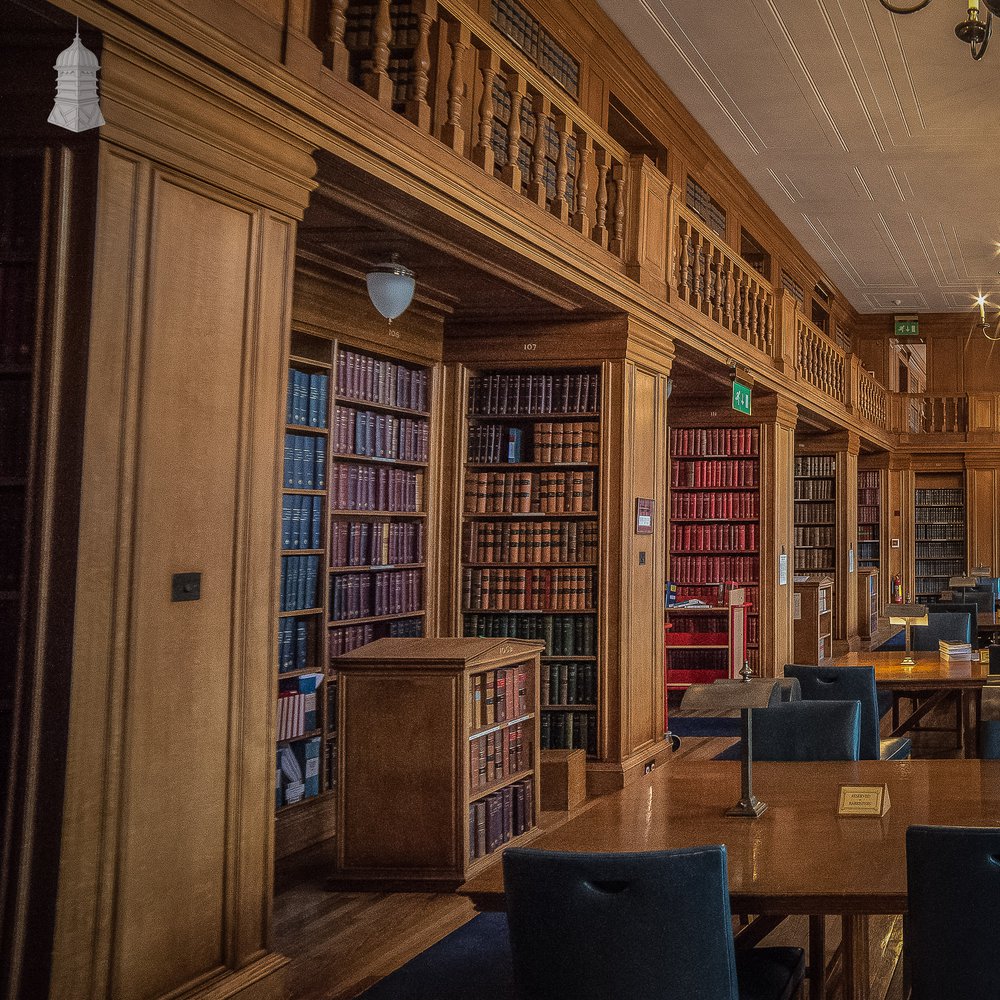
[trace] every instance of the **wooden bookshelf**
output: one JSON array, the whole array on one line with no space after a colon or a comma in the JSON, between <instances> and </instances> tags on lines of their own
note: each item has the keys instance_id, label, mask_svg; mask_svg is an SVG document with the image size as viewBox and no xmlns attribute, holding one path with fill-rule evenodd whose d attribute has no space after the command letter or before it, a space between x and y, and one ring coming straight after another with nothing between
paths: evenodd
<instances>
[{"instance_id":1,"label":"wooden bookshelf","mask_svg":"<svg viewBox=\"0 0 1000 1000\"><path fill-rule=\"evenodd\" d=\"M872 568L878 571L881 565L882 484L882 473L879 469L858 472L858 538L857 555L859 568Z\"/></svg>"},{"instance_id":2,"label":"wooden bookshelf","mask_svg":"<svg viewBox=\"0 0 1000 1000\"><path fill-rule=\"evenodd\" d=\"M966 523L965 493L963 473L917 473L915 481L914 505L915 519L915 561L914 570L915 590L914 597L918 603L931 603L937 601L942 590L948 589L950 576L965 575L968 568L965 537Z\"/></svg>"},{"instance_id":3,"label":"wooden bookshelf","mask_svg":"<svg viewBox=\"0 0 1000 1000\"><path fill-rule=\"evenodd\" d=\"M836 541L836 459L834 455L810 455L796 455L794 470L794 540L795 544L794 569L797 574L833 574L836 569L837 550Z\"/></svg>"},{"instance_id":4,"label":"wooden bookshelf","mask_svg":"<svg viewBox=\"0 0 1000 1000\"><path fill-rule=\"evenodd\" d=\"M857 571L858 581L858 632L860 638L870 640L877 630L880 606L878 569L871 567L858 567Z\"/></svg>"},{"instance_id":5,"label":"wooden bookshelf","mask_svg":"<svg viewBox=\"0 0 1000 1000\"><path fill-rule=\"evenodd\" d=\"M462 539L462 629L465 635L506 636L542 640L540 746L544 749L584 749L591 758L597 756L600 671L598 656L599 583L600 379L597 369L533 369L473 373L465 400Z\"/></svg>"},{"instance_id":6,"label":"wooden bookshelf","mask_svg":"<svg viewBox=\"0 0 1000 1000\"><path fill-rule=\"evenodd\" d=\"M760 494L760 428L755 426L670 429L670 509L668 578L675 588L667 603L696 599L706 603L706 609L667 608L665 683L668 689L678 689L693 683L734 676L742 667L742 641L734 661L729 642L731 619L727 593L733 585L743 589L749 606L745 621L746 657L755 671L759 668Z\"/></svg>"},{"instance_id":7,"label":"wooden bookshelf","mask_svg":"<svg viewBox=\"0 0 1000 1000\"><path fill-rule=\"evenodd\" d=\"M542 643L512 639L451 638L447 639L380 639L333 661L339 676L338 730L343 744L339 765L337 866L333 882L354 888L453 887L498 860L508 846L525 844L536 835L540 802L537 763L540 746L539 675Z\"/></svg>"},{"instance_id":8,"label":"wooden bookshelf","mask_svg":"<svg viewBox=\"0 0 1000 1000\"><path fill-rule=\"evenodd\" d=\"M821 664L831 659L833 655L833 579L827 576L808 577L796 576L794 580L793 613L794 628L793 632L794 654L796 662L802 664Z\"/></svg>"}]
</instances>

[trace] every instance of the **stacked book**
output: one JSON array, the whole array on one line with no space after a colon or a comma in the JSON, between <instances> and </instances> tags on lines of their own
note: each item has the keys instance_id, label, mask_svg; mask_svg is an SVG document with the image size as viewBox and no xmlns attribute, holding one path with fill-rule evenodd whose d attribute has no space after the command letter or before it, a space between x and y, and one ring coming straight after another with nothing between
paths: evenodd
<instances>
[{"instance_id":1,"label":"stacked book","mask_svg":"<svg viewBox=\"0 0 1000 1000\"><path fill-rule=\"evenodd\" d=\"M939 657L949 659L971 659L973 655L971 644L955 641L939 640Z\"/></svg>"}]
</instances>

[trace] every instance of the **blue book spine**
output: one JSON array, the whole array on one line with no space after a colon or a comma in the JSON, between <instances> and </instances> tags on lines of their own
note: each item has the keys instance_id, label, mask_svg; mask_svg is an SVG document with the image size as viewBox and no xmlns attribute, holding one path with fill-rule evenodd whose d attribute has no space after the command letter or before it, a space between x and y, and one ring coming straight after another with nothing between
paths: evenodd
<instances>
[{"instance_id":1,"label":"blue book spine","mask_svg":"<svg viewBox=\"0 0 1000 1000\"><path fill-rule=\"evenodd\" d=\"M311 543L310 547L316 549L321 548L322 542L321 536L322 516L322 503L323 497L312 497L311 526Z\"/></svg>"},{"instance_id":2,"label":"blue book spine","mask_svg":"<svg viewBox=\"0 0 1000 1000\"><path fill-rule=\"evenodd\" d=\"M295 549L299 549L303 547L302 540L302 505L303 497L297 495L291 498L294 501L293 506L291 535L292 542L291 547Z\"/></svg>"},{"instance_id":3,"label":"blue book spine","mask_svg":"<svg viewBox=\"0 0 1000 1000\"><path fill-rule=\"evenodd\" d=\"M366 412L359 411L356 416L355 433L355 442L354 453L360 455L365 455L369 453L365 450L367 445L367 433L366 429L368 420L368 416Z\"/></svg>"},{"instance_id":4,"label":"blue book spine","mask_svg":"<svg viewBox=\"0 0 1000 1000\"><path fill-rule=\"evenodd\" d=\"M329 376L325 375L319 375L319 416L318 426L322 428L327 427L328 423L329 395Z\"/></svg>"},{"instance_id":5,"label":"blue book spine","mask_svg":"<svg viewBox=\"0 0 1000 1000\"><path fill-rule=\"evenodd\" d=\"M315 607L317 598L317 589L319 562L319 556L307 556L306 577L306 607Z\"/></svg>"},{"instance_id":6,"label":"blue book spine","mask_svg":"<svg viewBox=\"0 0 1000 1000\"><path fill-rule=\"evenodd\" d=\"M292 547L293 529L293 521L294 507L293 502L295 498L291 496L282 496L282 518L281 522L282 536L282 549L288 549Z\"/></svg>"},{"instance_id":7,"label":"blue book spine","mask_svg":"<svg viewBox=\"0 0 1000 1000\"><path fill-rule=\"evenodd\" d=\"M323 438L318 438L315 443L314 462L314 475L315 489L325 489L326 469L326 440Z\"/></svg>"},{"instance_id":8,"label":"blue book spine","mask_svg":"<svg viewBox=\"0 0 1000 1000\"><path fill-rule=\"evenodd\" d=\"M303 455L304 489L313 489L315 478L315 463L316 439L311 436L303 436Z\"/></svg>"},{"instance_id":9,"label":"blue book spine","mask_svg":"<svg viewBox=\"0 0 1000 1000\"><path fill-rule=\"evenodd\" d=\"M311 372L308 376L308 425L311 427L319 427L320 396L319 381L323 376Z\"/></svg>"},{"instance_id":10,"label":"blue book spine","mask_svg":"<svg viewBox=\"0 0 1000 1000\"><path fill-rule=\"evenodd\" d=\"M295 560L296 564L295 575L295 610L302 610L306 609L306 567L302 565L303 559L300 557Z\"/></svg>"},{"instance_id":11,"label":"blue book spine","mask_svg":"<svg viewBox=\"0 0 1000 1000\"><path fill-rule=\"evenodd\" d=\"M508 450L507 461L511 463L517 463L521 462L522 448L522 430L518 428L508 428Z\"/></svg>"},{"instance_id":12,"label":"blue book spine","mask_svg":"<svg viewBox=\"0 0 1000 1000\"><path fill-rule=\"evenodd\" d=\"M295 381L295 370L291 369L288 374L286 406L286 423L294 423L296 386Z\"/></svg>"},{"instance_id":13,"label":"blue book spine","mask_svg":"<svg viewBox=\"0 0 1000 1000\"><path fill-rule=\"evenodd\" d=\"M287 433L285 434L284 457L284 484L286 488L295 488L294 452L294 436Z\"/></svg>"},{"instance_id":14,"label":"blue book spine","mask_svg":"<svg viewBox=\"0 0 1000 1000\"><path fill-rule=\"evenodd\" d=\"M316 702L317 677L308 675L298 679L298 692L304 696L305 706L304 712L305 718L304 724L307 731L317 728L318 715Z\"/></svg>"},{"instance_id":15,"label":"blue book spine","mask_svg":"<svg viewBox=\"0 0 1000 1000\"><path fill-rule=\"evenodd\" d=\"M308 374L300 371L296 371L296 394L297 398L296 407L296 423L303 426L308 426Z\"/></svg>"},{"instance_id":16,"label":"blue book spine","mask_svg":"<svg viewBox=\"0 0 1000 1000\"><path fill-rule=\"evenodd\" d=\"M292 435L293 441L294 467L294 475L295 481L294 486L297 488L304 488L303 435Z\"/></svg>"},{"instance_id":17,"label":"blue book spine","mask_svg":"<svg viewBox=\"0 0 1000 1000\"><path fill-rule=\"evenodd\" d=\"M284 671L294 669L294 664L292 656L292 630L296 624L294 619L288 618L280 619L280 625L282 630L281 639L281 669Z\"/></svg>"},{"instance_id":18,"label":"blue book spine","mask_svg":"<svg viewBox=\"0 0 1000 1000\"><path fill-rule=\"evenodd\" d=\"M307 662L307 645L308 627L306 621L296 621L294 653L293 660L296 669L304 669L308 666Z\"/></svg>"},{"instance_id":19,"label":"blue book spine","mask_svg":"<svg viewBox=\"0 0 1000 1000\"><path fill-rule=\"evenodd\" d=\"M280 596L279 609L283 612L288 610L287 604L288 590L288 557L282 557L281 564Z\"/></svg>"}]
</instances>

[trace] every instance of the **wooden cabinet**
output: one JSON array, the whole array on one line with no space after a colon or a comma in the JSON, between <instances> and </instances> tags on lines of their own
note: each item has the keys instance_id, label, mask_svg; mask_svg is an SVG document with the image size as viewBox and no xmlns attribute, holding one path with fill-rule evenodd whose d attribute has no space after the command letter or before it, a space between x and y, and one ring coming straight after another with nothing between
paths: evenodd
<instances>
[{"instance_id":1,"label":"wooden cabinet","mask_svg":"<svg viewBox=\"0 0 1000 1000\"><path fill-rule=\"evenodd\" d=\"M794 608L794 653L796 662L803 664L818 664L830 659L832 655L833 595L833 578L824 576L813 578L795 577Z\"/></svg>"},{"instance_id":2,"label":"wooden cabinet","mask_svg":"<svg viewBox=\"0 0 1000 1000\"><path fill-rule=\"evenodd\" d=\"M878 570L870 567L859 567L857 571L858 579L858 629L860 638L870 640L877 629L879 606L879 591Z\"/></svg>"},{"instance_id":3,"label":"wooden cabinet","mask_svg":"<svg viewBox=\"0 0 1000 1000\"><path fill-rule=\"evenodd\" d=\"M502 638L402 639L384 638L341 656L333 663L339 677L338 730L340 741L336 883L384 888L389 885L455 886L499 858L506 846L525 843L534 836L540 806L537 759L540 744L538 679L542 642Z\"/></svg>"}]
</instances>

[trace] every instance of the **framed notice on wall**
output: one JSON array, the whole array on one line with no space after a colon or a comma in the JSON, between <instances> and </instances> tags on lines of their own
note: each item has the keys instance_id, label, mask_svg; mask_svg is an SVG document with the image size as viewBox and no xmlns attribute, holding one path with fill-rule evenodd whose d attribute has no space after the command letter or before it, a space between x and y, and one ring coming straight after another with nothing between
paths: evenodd
<instances>
[{"instance_id":1,"label":"framed notice on wall","mask_svg":"<svg viewBox=\"0 0 1000 1000\"><path fill-rule=\"evenodd\" d=\"M653 534L653 522L654 500L647 498L637 498L636 503L636 521L635 534Z\"/></svg>"}]
</instances>

